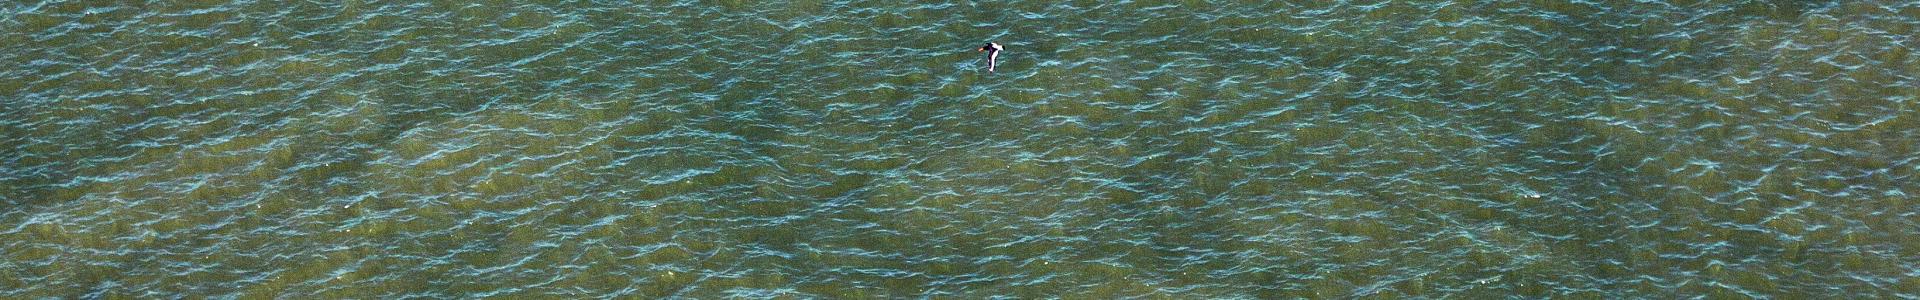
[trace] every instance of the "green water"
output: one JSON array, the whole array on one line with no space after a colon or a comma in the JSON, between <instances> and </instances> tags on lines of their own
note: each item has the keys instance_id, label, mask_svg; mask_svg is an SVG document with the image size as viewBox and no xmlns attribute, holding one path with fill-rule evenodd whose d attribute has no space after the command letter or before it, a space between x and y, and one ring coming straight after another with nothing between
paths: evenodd
<instances>
[{"instance_id":1,"label":"green water","mask_svg":"<svg viewBox=\"0 0 1920 300\"><path fill-rule=\"evenodd\" d=\"M1038 1L905 4L879 1L429 1L413 2L29 1L0 6L0 298L1471 298L1917 298L1920 290L1920 192L1919 59L1913 56L1920 4L1896 1L1506 1L1500 2ZM976 47L991 40L1006 46L997 72L987 73Z\"/></svg>"}]
</instances>

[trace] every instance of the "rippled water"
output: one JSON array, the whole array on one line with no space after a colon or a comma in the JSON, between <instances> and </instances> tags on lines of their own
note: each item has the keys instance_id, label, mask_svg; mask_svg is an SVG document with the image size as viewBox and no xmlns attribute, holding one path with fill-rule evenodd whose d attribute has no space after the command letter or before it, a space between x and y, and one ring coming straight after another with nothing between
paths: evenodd
<instances>
[{"instance_id":1,"label":"rippled water","mask_svg":"<svg viewBox=\"0 0 1920 300\"><path fill-rule=\"evenodd\" d=\"M0 6L0 298L209 296L314 298L639 297L1029 298L1651 297L1920 298L1920 153L1920 60L1913 56L1920 8L1914 1L1496 2L1039 1L907 5L891 1L420 1L22 1ZM990 40L1007 46L999 73L986 73L974 48Z\"/></svg>"}]
</instances>

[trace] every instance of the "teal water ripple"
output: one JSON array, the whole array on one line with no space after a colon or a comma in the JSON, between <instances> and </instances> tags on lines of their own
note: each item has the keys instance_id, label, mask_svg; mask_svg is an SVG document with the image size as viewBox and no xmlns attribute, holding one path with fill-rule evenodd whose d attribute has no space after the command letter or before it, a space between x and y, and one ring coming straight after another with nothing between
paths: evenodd
<instances>
[{"instance_id":1,"label":"teal water ripple","mask_svg":"<svg viewBox=\"0 0 1920 300\"><path fill-rule=\"evenodd\" d=\"M1385 1L1302 3L1259 1L1044 2L903 4L867 1L475 2L37 1L0 5L0 211L0 297L583 298L921 298L1776 297L1912 298L1919 294L1915 214L1917 61L1910 53L1920 5L1887 1L1656 3ZM997 73L986 73L974 48L989 40L1008 46Z\"/></svg>"}]
</instances>

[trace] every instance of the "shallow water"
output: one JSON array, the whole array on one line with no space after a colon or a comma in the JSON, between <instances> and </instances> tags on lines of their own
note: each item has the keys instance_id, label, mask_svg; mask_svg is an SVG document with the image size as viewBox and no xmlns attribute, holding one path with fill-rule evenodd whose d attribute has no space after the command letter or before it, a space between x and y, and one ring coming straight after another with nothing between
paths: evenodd
<instances>
[{"instance_id":1,"label":"shallow water","mask_svg":"<svg viewBox=\"0 0 1920 300\"><path fill-rule=\"evenodd\" d=\"M342 3L250 1L26 1L0 7L0 298L171 298L180 296L321 298L634 297L1035 298L1336 298L1647 297L1920 298L1920 154L1920 60L1913 56L1920 4L1898 1L1514 2L1021 1L1014 3L899 4L888 1L541 1L432 1L384 3L348 0ZM998 73L986 73L974 48L990 40L1007 46Z\"/></svg>"}]
</instances>

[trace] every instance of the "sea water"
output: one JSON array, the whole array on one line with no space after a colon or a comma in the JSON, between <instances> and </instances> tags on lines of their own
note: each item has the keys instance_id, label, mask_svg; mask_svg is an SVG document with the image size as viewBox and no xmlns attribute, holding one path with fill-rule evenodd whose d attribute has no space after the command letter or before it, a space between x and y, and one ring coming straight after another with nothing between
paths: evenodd
<instances>
[{"instance_id":1,"label":"sea water","mask_svg":"<svg viewBox=\"0 0 1920 300\"><path fill-rule=\"evenodd\" d=\"M1914 55L1920 3L1905 1L1048 1L906 3L902 1L27 1L0 3L0 298L923 298L1909 298L1920 297L1920 125L1920 59ZM990 41L1006 46L997 72L986 72L978 47Z\"/></svg>"}]
</instances>

